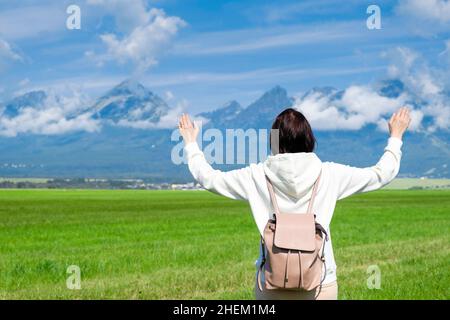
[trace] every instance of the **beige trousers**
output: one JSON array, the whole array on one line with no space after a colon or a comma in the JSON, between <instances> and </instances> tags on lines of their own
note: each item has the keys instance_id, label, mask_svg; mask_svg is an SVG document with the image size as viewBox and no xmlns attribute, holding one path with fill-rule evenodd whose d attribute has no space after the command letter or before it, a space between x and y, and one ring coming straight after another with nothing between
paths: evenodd
<instances>
[{"instance_id":1,"label":"beige trousers","mask_svg":"<svg viewBox=\"0 0 450 320\"><path fill-rule=\"evenodd\" d=\"M256 300L337 300L338 288L337 282L336 281L323 285L314 290L308 291L279 290L266 290L264 287L262 293L258 287L256 283L255 288L255 294Z\"/></svg>"}]
</instances>

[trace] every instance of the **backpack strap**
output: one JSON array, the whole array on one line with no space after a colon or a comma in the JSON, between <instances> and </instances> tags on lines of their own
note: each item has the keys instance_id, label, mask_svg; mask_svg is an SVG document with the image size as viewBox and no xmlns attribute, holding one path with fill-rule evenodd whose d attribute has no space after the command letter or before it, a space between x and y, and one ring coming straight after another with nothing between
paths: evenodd
<instances>
[{"instance_id":1,"label":"backpack strap","mask_svg":"<svg viewBox=\"0 0 450 320\"><path fill-rule=\"evenodd\" d=\"M279 208L274 191L274 190L273 186L267 175L265 175L266 179L266 181L270 196L273 207L275 214L279 214L280 212ZM314 184L310 201L306 213L311 213L316 195L319 182L320 182L321 172L320 172L318 177Z\"/></svg>"},{"instance_id":2,"label":"backpack strap","mask_svg":"<svg viewBox=\"0 0 450 320\"><path fill-rule=\"evenodd\" d=\"M317 191L317 188L320 181L321 176L321 172L320 172L318 177L315 183L314 184L310 201L307 209L307 213L312 213L312 210L313 206Z\"/></svg>"},{"instance_id":3,"label":"backpack strap","mask_svg":"<svg viewBox=\"0 0 450 320\"><path fill-rule=\"evenodd\" d=\"M272 204L275 214L279 214L279 209L277 201L275 195L272 183L271 182L267 176L266 174L266 181L270 196Z\"/></svg>"},{"instance_id":4,"label":"backpack strap","mask_svg":"<svg viewBox=\"0 0 450 320\"><path fill-rule=\"evenodd\" d=\"M264 239L261 235L260 245L261 243L262 258L260 264L258 268L257 275L256 274L257 279L258 289L262 292L263 290L261 280L261 275L264 271L264 266L266 262L265 245Z\"/></svg>"}]
</instances>

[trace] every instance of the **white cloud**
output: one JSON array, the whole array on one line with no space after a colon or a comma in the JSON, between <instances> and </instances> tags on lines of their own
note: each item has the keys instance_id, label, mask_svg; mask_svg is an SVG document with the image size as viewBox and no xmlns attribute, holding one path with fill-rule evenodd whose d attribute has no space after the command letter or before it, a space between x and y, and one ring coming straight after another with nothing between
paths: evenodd
<instances>
[{"instance_id":1,"label":"white cloud","mask_svg":"<svg viewBox=\"0 0 450 320\"><path fill-rule=\"evenodd\" d=\"M157 58L166 50L170 47L172 41L180 29L187 24L181 18L173 16L167 16L163 10L157 9L152 9L146 13L146 18L145 22L135 28L128 34L121 38L116 35L111 33L101 35L101 39L107 48L107 53L98 57L100 62L112 60L123 63L132 61L136 66L138 72L144 71L151 66L158 62ZM91 51L86 54L92 56Z\"/></svg>"},{"instance_id":2,"label":"white cloud","mask_svg":"<svg viewBox=\"0 0 450 320\"><path fill-rule=\"evenodd\" d=\"M397 10L400 14L406 15L416 20L420 20L433 21L446 24L450 22L450 1L446 0L403 0L405 1L400 1Z\"/></svg>"},{"instance_id":3,"label":"white cloud","mask_svg":"<svg viewBox=\"0 0 450 320\"><path fill-rule=\"evenodd\" d=\"M382 125L381 119L405 104L405 96L401 96L397 98L390 98L382 96L373 89L366 86L351 86L345 90L340 98L334 99L329 95L318 92L312 92L304 97L296 100L294 107L305 114L314 128L321 130L339 130L343 129L352 130L358 130L368 124L373 124Z\"/></svg>"},{"instance_id":4,"label":"white cloud","mask_svg":"<svg viewBox=\"0 0 450 320\"><path fill-rule=\"evenodd\" d=\"M16 136L21 133L27 133L51 135L62 134L73 131L84 131L93 132L99 130L98 123L93 120L86 114L82 114L73 118L66 118L64 113L60 107L52 107L42 110L38 110L31 108L25 108L17 117L11 118L0 117L0 135L12 137Z\"/></svg>"},{"instance_id":5,"label":"white cloud","mask_svg":"<svg viewBox=\"0 0 450 320\"><path fill-rule=\"evenodd\" d=\"M346 89L342 97L339 101L340 106L346 108L349 113L354 114L359 114L363 116L365 121L369 123L373 123L382 115L391 113L405 104L406 96L402 95L397 98L389 98L381 95L368 86L351 86Z\"/></svg>"},{"instance_id":6,"label":"white cloud","mask_svg":"<svg viewBox=\"0 0 450 320\"><path fill-rule=\"evenodd\" d=\"M362 116L357 114L351 115L342 113L335 104L330 101L329 97L318 94L311 94L302 99L297 100L293 107L304 113L311 123L313 127L319 130L324 130L345 129L356 130L360 128L364 125L364 120Z\"/></svg>"},{"instance_id":7,"label":"white cloud","mask_svg":"<svg viewBox=\"0 0 450 320\"><path fill-rule=\"evenodd\" d=\"M389 75L399 79L403 82L408 89L413 99L422 105L421 110L425 116L433 117L434 123L427 129L431 131L438 129L448 129L450 126L450 84L448 80L448 75L450 71L446 66L433 67L429 66L426 60L416 52L406 48L400 47L386 54L393 62L394 67L390 68Z\"/></svg>"},{"instance_id":8,"label":"white cloud","mask_svg":"<svg viewBox=\"0 0 450 320\"><path fill-rule=\"evenodd\" d=\"M92 119L90 114L83 111L85 99L80 93L75 92L70 96L61 96L50 90L47 97L44 102L42 107L38 108L31 106L21 109L17 116L10 118L3 116L0 117L0 135L12 137L22 133L26 133L52 135L61 134L74 131L85 131L92 132L100 130L99 122Z\"/></svg>"},{"instance_id":9,"label":"white cloud","mask_svg":"<svg viewBox=\"0 0 450 320\"><path fill-rule=\"evenodd\" d=\"M20 54L14 51L10 44L6 41L0 38L0 62L5 59L6 60L19 61L23 61L23 59Z\"/></svg>"},{"instance_id":10,"label":"white cloud","mask_svg":"<svg viewBox=\"0 0 450 320\"><path fill-rule=\"evenodd\" d=\"M420 110L414 109L410 111L411 118L411 122L409 128L414 131L418 130L421 128L421 124L424 116L424 113Z\"/></svg>"},{"instance_id":11,"label":"white cloud","mask_svg":"<svg viewBox=\"0 0 450 320\"><path fill-rule=\"evenodd\" d=\"M432 100L424 109L425 114L431 116L434 120L434 124L428 129L431 131L438 129L449 129L450 125L450 103L448 99L444 99L441 97L436 97L436 99Z\"/></svg>"},{"instance_id":12,"label":"white cloud","mask_svg":"<svg viewBox=\"0 0 450 320\"><path fill-rule=\"evenodd\" d=\"M65 117L60 108L56 107L52 108L47 108L44 110L38 110L31 108L24 109L18 116L11 119L7 118L0 119L0 135L9 136L15 136L21 133L27 133L51 135L67 133L73 131L87 131L91 132L99 130L97 124L85 114L70 119Z\"/></svg>"},{"instance_id":13,"label":"white cloud","mask_svg":"<svg viewBox=\"0 0 450 320\"><path fill-rule=\"evenodd\" d=\"M443 91L442 83L438 79L438 72L430 68L423 57L422 57L416 52L408 48L402 47L398 47L383 55L393 62L392 63L388 70L388 75L392 78L399 78L413 91L421 97L426 97L430 98L434 97Z\"/></svg>"},{"instance_id":14,"label":"white cloud","mask_svg":"<svg viewBox=\"0 0 450 320\"><path fill-rule=\"evenodd\" d=\"M384 131L388 129L387 120L394 111L403 106L411 108L411 119L410 130L421 130L434 131L438 129L448 130L450 126L450 101L448 77L449 69L430 67L422 56L413 50L403 47L399 47L382 54L392 62L387 71L389 78L399 80L403 83L405 89L398 97L388 97L381 94L376 89L369 86L353 85L345 89L340 96L334 96L314 91L303 97L297 99L294 106L305 114L315 128L322 130L333 130L338 129L357 130L368 124L376 124L379 129ZM422 123L425 117L432 118L432 123L425 129Z\"/></svg>"}]
</instances>

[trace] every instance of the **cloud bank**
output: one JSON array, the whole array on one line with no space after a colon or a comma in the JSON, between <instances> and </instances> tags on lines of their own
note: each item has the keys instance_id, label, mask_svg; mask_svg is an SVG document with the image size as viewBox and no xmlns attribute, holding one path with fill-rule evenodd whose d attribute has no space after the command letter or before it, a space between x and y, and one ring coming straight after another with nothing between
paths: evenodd
<instances>
[{"instance_id":1,"label":"cloud bank","mask_svg":"<svg viewBox=\"0 0 450 320\"><path fill-rule=\"evenodd\" d=\"M445 81L449 69L431 68L418 53L403 47L398 47L391 51L383 53L383 56L391 61L388 71L388 78L401 81L404 86L398 95L385 95L376 86L364 85L353 85L340 92L335 91L331 92L312 91L296 99L294 107L306 115L314 127L320 130L357 130L369 124L376 124L380 130L387 130L387 120L394 111L403 106L410 107L412 120L410 130L417 131L426 130L431 132L439 129L448 130L450 126L450 91L448 85ZM431 118L431 123L425 127L423 123L425 117Z\"/></svg>"},{"instance_id":2,"label":"cloud bank","mask_svg":"<svg viewBox=\"0 0 450 320\"><path fill-rule=\"evenodd\" d=\"M0 136L13 137L23 133L50 135L62 134L75 131L81 131L94 132L100 130L100 123L92 118L90 113L81 111L82 106L87 102L86 97L75 91L68 95L63 96L53 91L49 91L39 107L33 106L25 106L19 109L18 113L15 117L0 116Z\"/></svg>"},{"instance_id":3,"label":"cloud bank","mask_svg":"<svg viewBox=\"0 0 450 320\"><path fill-rule=\"evenodd\" d=\"M368 124L378 124L382 116L392 112L406 103L404 95L394 99L381 96L370 87L366 86L351 86L343 92L342 97L336 98L332 95L325 94L321 92L311 92L302 97L297 99L293 107L304 113L311 123L313 127L319 130L357 130Z\"/></svg>"}]
</instances>

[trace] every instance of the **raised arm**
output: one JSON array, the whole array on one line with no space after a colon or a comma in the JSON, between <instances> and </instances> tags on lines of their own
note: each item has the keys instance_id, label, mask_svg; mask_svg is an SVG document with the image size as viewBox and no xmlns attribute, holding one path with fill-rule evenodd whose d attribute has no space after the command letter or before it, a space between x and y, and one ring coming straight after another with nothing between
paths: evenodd
<instances>
[{"instance_id":1,"label":"raised arm","mask_svg":"<svg viewBox=\"0 0 450 320\"><path fill-rule=\"evenodd\" d=\"M209 163L207 162L203 153L200 149L196 141L199 130L197 126L191 121L188 115L183 115L180 120L179 125L180 132L184 140L185 144L184 150L188 163L189 169L195 180L199 182L204 188L210 191L227 197L232 199L241 200L247 200L247 195L248 185L251 181L250 167L224 172L213 169Z\"/></svg>"},{"instance_id":2,"label":"raised arm","mask_svg":"<svg viewBox=\"0 0 450 320\"><path fill-rule=\"evenodd\" d=\"M392 181L399 172L401 158L402 154L401 149L403 135L411 121L408 108L402 108L393 114L389 122L390 137L383 153L377 164L371 167L363 168L359 168L333 163L329 163L336 184L337 200L342 199L353 194L375 190L380 188Z\"/></svg>"}]
</instances>

